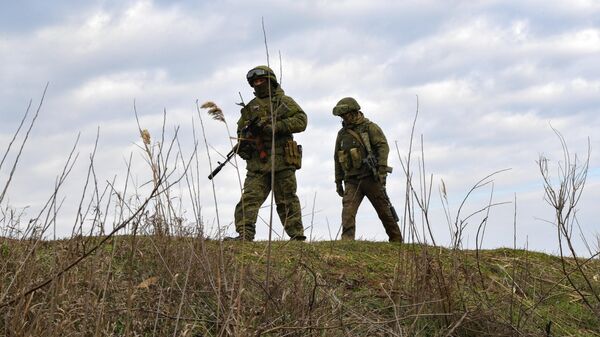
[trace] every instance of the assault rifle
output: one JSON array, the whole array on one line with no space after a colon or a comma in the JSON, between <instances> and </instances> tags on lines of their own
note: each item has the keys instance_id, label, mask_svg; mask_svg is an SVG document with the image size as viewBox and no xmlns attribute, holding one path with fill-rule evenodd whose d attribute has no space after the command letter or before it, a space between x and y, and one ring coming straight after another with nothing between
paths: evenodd
<instances>
[{"instance_id":1,"label":"assault rifle","mask_svg":"<svg viewBox=\"0 0 600 337\"><path fill-rule=\"evenodd\" d=\"M255 142L259 145L257 140L255 140L256 136L258 133L258 125L259 117L255 116L254 118L250 119L247 123L242 129L240 133L241 138L239 138L237 143L233 147L226 156L225 160L222 162L217 161L218 166L212 171L208 177L209 180L212 180L221 170L235 155L244 142Z\"/></svg>"},{"instance_id":2,"label":"assault rifle","mask_svg":"<svg viewBox=\"0 0 600 337\"><path fill-rule=\"evenodd\" d=\"M380 184L382 192L385 198L389 208L395 221L398 222L399 218L395 209L391 202L391 201L388 195L385 187L379 175L378 168L378 162L376 157L371 153L369 145L367 156L363 159L363 163L366 164L371 173L376 181ZM387 169L390 174L391 172L391 166L385 169Z\"/></svg>"}]
</instances>

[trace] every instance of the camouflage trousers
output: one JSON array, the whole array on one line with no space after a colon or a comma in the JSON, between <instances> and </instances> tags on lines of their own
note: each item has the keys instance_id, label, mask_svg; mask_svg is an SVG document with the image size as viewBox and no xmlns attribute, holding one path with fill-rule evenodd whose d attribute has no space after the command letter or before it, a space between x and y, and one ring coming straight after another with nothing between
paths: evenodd
<instances>
[{"instance_id":1,"label":"camouflage trousers","mask_svg":"<svg viewBox=\"0 0 600 337\"><path fill-rule=\"evenodd\" d=\"M296 194L297 186L295 170L291 169L286 169L275 173L274 185L271 189L271 173L265 173L248 171L244 182L244 186L241 198L235 209L235 227L239 235L247 240L253 240L256 232L256 223L259 210L271 191L273 191L277 212L286 232L290 238L301 239L305 239L301 215L300 203Z\"/></svg>"},{"instance_id":2,"label":"camouflage trousers","mask_svg":"<svg viewBox=\"0 0 600 337\"><path fill-rule=\"evenodd\" d=\"M371 176L353 181L345 181L345 188L344 195L342 199L342 240L354 240L355 236L356 216L359 207L365 196L367 197L375 209L387 233L390 242L402 242L402 236L398 225L393 216L381 187L380 183L375 181Z\"/></svg>"}]
</instances>

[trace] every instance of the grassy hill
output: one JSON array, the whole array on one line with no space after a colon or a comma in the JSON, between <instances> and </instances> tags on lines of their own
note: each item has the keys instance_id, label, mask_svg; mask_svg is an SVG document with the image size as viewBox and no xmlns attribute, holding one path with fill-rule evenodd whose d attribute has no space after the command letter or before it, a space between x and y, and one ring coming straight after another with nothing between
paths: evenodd
<instances>
[{"instance_id":1,"label":"grassy hill","mask_svg":"<svg viewBox=\"0 0 600 337\"><path fill-rule=\"evenodd\" d=\"M100 242L98 237L48 242L0 239L0 335L13 336L600 336L599 300L600 286L600 264L599 260L577 261L521 250L501 249L486 251L464 251L425 246L362 241L301 243L283 241L244 243L219 242L187 237L149 236L117 236L109 239L91 254L65 272L61 272ZM39 290L27 293L40 284Z\"/></svg>"},{"instance_id":2,"label":"grassy hill","mask_svg":"<svg viewBox=\"0 0 600 337\"><path fill-rule=\"evenodd\" d=\"M38 239L55 233L64 194L73 194L64 185L78 157L73 147L46 203L35 217L25 220L25 209L16 208L0 198L0 336L36 336L55 337L78 336L168 336L181 337L234 336L560 336L600 336L600 251L592 259L569 259L520 250L467 251L413 244L394 244L379 242L323 242L307 243L282 241L249 243L212 241L191 235L205 230L200 209L200 173L207 161L199 160L197 151L188 156L181 153L177 129L169 142L164 132L151 140L149 132L138 124L142 142L139 147L151 173L140 185L133 177L131 155L122 188L115 188L116 176L102 188L94 170L95 147L91 157L72 231L74 238L48 242ZM589 148L583 161L570 153L561 134L554 129L564 151L560 161L551 161L542 154L537 161L543 183L545 201L550 205L560 251L575 256L572 244L579 224L575 216L589 168ZM424 155L421 162L411 161L412 144L403 167L407 184L403 220L409 228L419 221L430 229L428 214L433 181L414 177L426 177ZM459 248L468 218L497 206L490 197L489 204L468 216L463 208L473 191L492 183L497 171L486 176L470 188L454 215L445 207L454 246ZM0 183L7 191L29 135L28 130L11 152L12 140L5 149L13 166L7 180ZM173 185L188 191L192 209L180 214ZM35 123L43 98L33 118L22 117L29 131ZM442 179L441 204L449 205L445 185ZM210 155L200 113L198 114L208 159ZM125 233L166 233L162 235L115 235ZM194 133L193 145L201 143ZM487 223L486 215L479 228Z\"/></svg>"}]
</instances>

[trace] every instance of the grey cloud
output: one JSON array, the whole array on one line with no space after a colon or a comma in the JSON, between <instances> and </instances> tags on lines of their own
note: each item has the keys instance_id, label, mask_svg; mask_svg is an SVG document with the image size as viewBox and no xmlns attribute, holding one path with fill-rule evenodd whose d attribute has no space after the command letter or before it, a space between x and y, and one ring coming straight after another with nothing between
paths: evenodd
<instances>
[{"instance_id":1,"label":"grey cloud","mask_svg":"<svg viewBox=\"0 0 600 337\"><path fill-rule=\"evenodd\" d=\"M0 30L13 34L21 34L30 32L47 25L59 24L64 18L86 9L90 7L90 2L83 3L79 2L63 1L54 1L50 2L41 0L28 0L17 3L8 3L3 5L3 9L0 13Z\"/></svg>"}]
</instances>

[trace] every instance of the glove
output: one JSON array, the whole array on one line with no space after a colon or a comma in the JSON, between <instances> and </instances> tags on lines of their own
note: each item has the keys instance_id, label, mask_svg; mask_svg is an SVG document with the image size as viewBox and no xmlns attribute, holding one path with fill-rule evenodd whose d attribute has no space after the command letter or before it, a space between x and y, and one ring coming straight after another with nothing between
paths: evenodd
<instances>
[{"instance_id":1,"label":"glove","mask_svg":"<svg viewBox=\"0 0 600 337\"><path fill-rule=\"evenodd\" d=\"M238 150L238 154L242 159L247 160L251 158L251 153L252 155L253 148L252 144L251 144L247 142L242 142L242 144Z\"/></svg>"},{"instance_id":2,"label":"glove","mask_svg":"<svg viewBox=\"0 0 600 337\"><path fill-rule=\"evenodd\" d=\"M245 160L249 160L251 157L251 156L248 152L244 151L240 151L239 153L238 151L239 156L243 159Z\"/></svg>"},{"instance_id":3,"label":"glove","mask_svg":"<svg viewBox=\"0 0 600 337\"><path fill-rule=\"evenodd\" d=\"M270 123L268 124L267 124L262 128L263 132L264 133L268 135L272 135L273 131L272 125Z\"/></svg>"},{"instance_id":4,"label":"glove","mask_svg":"<svg viewBox=\"0 0 600 337\"><path fill-rule=\"evenodd\" d=\"M384 187L386 184L386 178L388 173L385 166L380 166L378 170L379 180Z\"/></svg>"},{"instance_id":5,"label":"glove","mask_svg":"<svg viewBox=\"0 0 600 337\"><path fill-rule=\"evenodd\" d=\"M337 182L336 183L336 191L339 196L342 197L344 196L344 189L343 185L341 181Z\"/></svg>"},{"instance_id":6,"label":"glove","mask_svg":"<svg viewBox=\"0 0 600 337\"><path fill-rule=\"evenodd\" d=\"M269 117L261 117L257 123L257 127L265 134L272 134L273 130L271 121Z\"/></svg>"}]
</instances>

